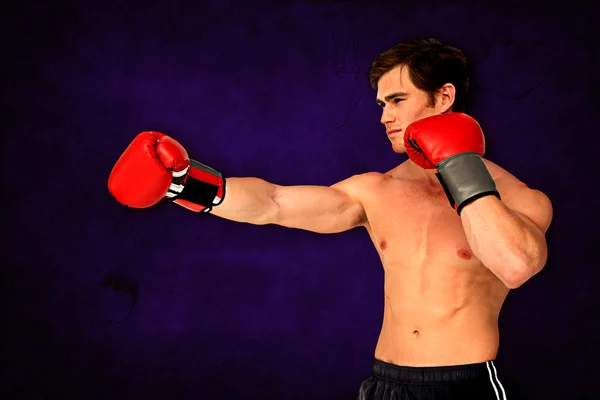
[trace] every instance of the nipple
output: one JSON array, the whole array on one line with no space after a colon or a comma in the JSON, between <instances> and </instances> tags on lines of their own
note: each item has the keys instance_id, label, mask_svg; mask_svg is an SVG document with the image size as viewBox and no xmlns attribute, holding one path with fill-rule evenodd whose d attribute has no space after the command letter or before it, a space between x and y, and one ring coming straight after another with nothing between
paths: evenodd
<instances>
[{"instance_id":1,"label":"nipple","mask_svg":"<svg viewBox=\"0 0 600 400\"><path fill-rule=\"evenodd\" d=\"M385 250L387 247L387 242L384 240L383 240L380 242L380 246L381 250Z\"/></svg>"},{"instance_id":2,"label":"nipple","mask_svg":"<svg viewBox=\"0 0 600 400\"><path fill-rule=\"evenodd\" d=\"M466 250L461 248L457 250L457 255L461 258L468 260L472 258L472 253Z\"/></svg>"}]
</instances>

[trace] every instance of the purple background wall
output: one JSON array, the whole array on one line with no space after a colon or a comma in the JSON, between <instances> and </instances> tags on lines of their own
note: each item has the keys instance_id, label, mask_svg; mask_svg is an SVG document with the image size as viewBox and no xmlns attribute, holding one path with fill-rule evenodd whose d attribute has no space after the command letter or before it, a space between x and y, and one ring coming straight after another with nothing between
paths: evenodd
<instances>
[{"instance_id":1,"label":"purple background wall","mask_svg":"<svg viewBox=\"0 0 600 400\"><path fill-rule=\"evenodd\" d=\"M501 317L501 345L497 366L510 399L596 399L600 332L597 247L597 157L599 68L597 10L570 1L551 8L540 2L498 7L456 2L446 5L411 2L257 2L252 7L241 1L185 2L23 2L9 6L2 17L2 228L1 291L2 295L0 397L4 399L61 398L68 395L83 399L355 399L360 382L368 376L382 315L382 270L365 231L356 230L336 235L321 235L278 227L244 225L162 204L149 210L132 210L117 204L105 187L111 167L131 139L141 130L161 130L179 139L193 157L232 176L256 176L280 184L330 184L361 171L385 171L406 159L392 152L379 120L380 112L365 76L376 53L405 38L433 36L457 45L467 53L473 73L474 104L470 111L487 133L488 157L552 198L556 215L548 235L550 254L546 270L509 296Z\"/></svg>"}]
</instances>

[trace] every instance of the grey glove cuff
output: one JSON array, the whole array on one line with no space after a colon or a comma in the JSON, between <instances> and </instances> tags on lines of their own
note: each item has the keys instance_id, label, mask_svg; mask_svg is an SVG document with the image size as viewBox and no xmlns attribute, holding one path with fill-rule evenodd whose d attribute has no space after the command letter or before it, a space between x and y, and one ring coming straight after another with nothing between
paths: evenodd
<instances>
[{"instance_id":1,"label":"grey glove cuff","mask_svg":"<svg viewBox=\"0 0 600 400\"><path fill-rule=\"evenodd\" d=\"M436 174L446 193L452 207L456 209L460 216L463 207L475 200L488 195L493 195L500 199L500 195L498 191L494 180L480 155L476 153L468 152L461 153L444 160L437 165L438 172Z\"/></svg>"}]
</instances>

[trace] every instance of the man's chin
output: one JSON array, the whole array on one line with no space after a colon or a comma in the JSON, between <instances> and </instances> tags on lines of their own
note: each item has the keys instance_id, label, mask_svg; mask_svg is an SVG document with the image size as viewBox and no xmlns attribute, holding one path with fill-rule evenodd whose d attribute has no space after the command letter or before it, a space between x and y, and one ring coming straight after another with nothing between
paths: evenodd
<instances>
[{"instance_id":1,"label":"man's chin","mask_svg":"<svg viewBox=\"0 0 600 400\"><path fill-rule=\"evenodd\" d=\"M392 148L395 153L399 154L403 154L407 152L405 147L404 146L400 146L392 145Z\"/></svg>"}]
</instances>

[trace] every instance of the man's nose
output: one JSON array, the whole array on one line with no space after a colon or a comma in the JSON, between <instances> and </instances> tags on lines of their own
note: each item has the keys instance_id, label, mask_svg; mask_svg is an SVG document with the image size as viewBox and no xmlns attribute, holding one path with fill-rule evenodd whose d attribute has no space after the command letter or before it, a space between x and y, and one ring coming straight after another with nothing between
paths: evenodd
<instances>
[{"instance_id":1,"label":"man's nose","mask_svg":"<svg viewBox=\"0 0 600 400\"><path fill-rule=\"evenodd\" d=\"M384 108L382 112L381 120L380 120L382 124L386 125L390 123L394 122L395 118L391 115L391 113Z\"/></svg>"}]
</instances>

